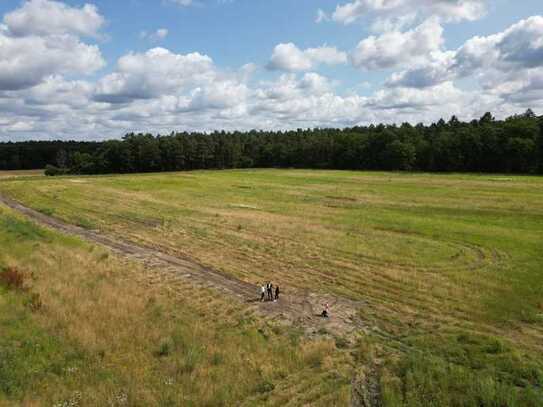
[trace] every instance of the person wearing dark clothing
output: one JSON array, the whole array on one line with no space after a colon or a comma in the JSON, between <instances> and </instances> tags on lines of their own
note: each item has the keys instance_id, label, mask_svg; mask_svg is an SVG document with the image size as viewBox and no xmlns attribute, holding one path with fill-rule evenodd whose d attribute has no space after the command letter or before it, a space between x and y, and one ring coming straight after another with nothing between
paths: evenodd
<instances>
[{"instance_id":1,"label":"person wearing dark clothing","mask_svg":"<svg viewBox=\"0 0 543 407\"><path fill-rule=\"evenodd\" d=\"M322 317L324 318L328 318L329 316L329 306L327 302L324 306L324 308L321 314Z\"/></svg>"},{"instance_id":2,"label":"person wearing dark clothing","mask_svg":"<svg viewBox=\"0 0 543 407\"><path fill-rule=\"evenodd\" d=\"M279 298L280 290L279 286L276 286L275 291L275 300L276 302Z\"/></svg>"}]
</instances>

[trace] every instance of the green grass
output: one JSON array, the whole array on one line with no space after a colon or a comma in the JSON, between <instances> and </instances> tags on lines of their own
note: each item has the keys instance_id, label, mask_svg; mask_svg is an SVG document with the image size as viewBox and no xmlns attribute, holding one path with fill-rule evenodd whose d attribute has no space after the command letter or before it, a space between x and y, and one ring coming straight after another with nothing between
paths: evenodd
<instances>
[{"instance_id":1,"label":"green grass","mask_svg":"<svg viewBox=\"0 0 543 407\"><path fill-rule=\"evenodd\" d=\"M82 355L73 350L64 348L62 343L36 326L20 298L15 294L8 293L1 288L0 299L0 329L2 333L0 337L0 393L9 398L20 398L39 387L39 383L48 379L57 380L64 379L66 370L69 366L77 367L82 361Z\"/></svg>"},{"instance_id":2,"label":"green grass","mask_svg":"<svg viewBox=\"0 0 543 407\"><path fill-rule=\"evenodd\" d=\"M184 173L116 176L8 179L0 183L0 191L41 211L85 227L189 257L229 275L258 284L271 278L287 289L307 289L366 301L361 314L384 353L382 379L389 405L537 405L542 393L543 307L543 178L490 175L447 175L288 170L253 170L249 171L203 171ZM282 383L264 376L246 388L265 389L279 405ZM181 352L168 334L153 347L155 353ZM212 366L231 366L228 356L216 351L206 358ZM17 250L24 255L35 238L22 226L13 233L29 243ZM191 362L179 369L188 371L200 359L197 338L194 352L183 354ZM313 372L312 386L318 389L319 373ZM255 406L266 398L253 394ZM324 383L317 396L328 392ZM224 390L222 398L236 391ZM311 359L308 366L319 365Z\"/></svg>"}]
</instances>

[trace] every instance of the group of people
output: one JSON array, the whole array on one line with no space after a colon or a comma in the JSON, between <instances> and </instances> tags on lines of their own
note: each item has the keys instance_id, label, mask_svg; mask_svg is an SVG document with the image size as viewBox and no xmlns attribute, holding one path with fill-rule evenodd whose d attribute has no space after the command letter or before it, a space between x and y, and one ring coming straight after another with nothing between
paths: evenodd
<instances>
[{"instance_id":1,"label":"group of people","mask_svg":"<svg viewBox=\"0 0 543 407\"><path fill-rule=\"evenodd\" d=\"M267 284L262 285L260 289L261 293L260 301L263 302L266 300L266 296L268 301L277 301L279 298L280 293L280 289L279 286L275 286L270 282L265 283Z\"/></svg>"},{"instance_id":2,"label":"group of people","mask_svg":"<svg viewBox=\"0 0 543 407\"><path fill-rule=\"evenodd\" d=\"M279 300L280 290L279 286L275 286L269 281L262 285L259 290L260 292L260 302L271 301L275 302ZM322 313L319 315L324 318L329 318L330 308L328 303L323 304L323 308Z\"/></svg>"}]
</instances>

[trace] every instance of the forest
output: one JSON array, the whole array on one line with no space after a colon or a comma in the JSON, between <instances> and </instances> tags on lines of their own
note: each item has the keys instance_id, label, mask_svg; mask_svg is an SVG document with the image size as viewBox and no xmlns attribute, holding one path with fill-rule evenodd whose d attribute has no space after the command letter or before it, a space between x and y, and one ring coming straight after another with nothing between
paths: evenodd
<instances>
[{"instance_id":1,"label":"forest","mask_svg":"<svg viewBox=\"0 0 543 407\"><path fill-rule=\"evenodd\" d=\"M543 173L543 116L538 117L530 110L498 121L489 112L478 120L463 123L454 116L447 122L443 119L430 125L417 124L355 126L343 129L300 129L292 131L263 131L233 132L217 131L212 133L182 132L168 135L128 134L121 139L101 142L80 142L68 141L8 143L0 143L0 170L46 168L47 175L124 173L237 168L296 168L446 172L485 172L531 174Z\"/></svg>"}]
</instances>

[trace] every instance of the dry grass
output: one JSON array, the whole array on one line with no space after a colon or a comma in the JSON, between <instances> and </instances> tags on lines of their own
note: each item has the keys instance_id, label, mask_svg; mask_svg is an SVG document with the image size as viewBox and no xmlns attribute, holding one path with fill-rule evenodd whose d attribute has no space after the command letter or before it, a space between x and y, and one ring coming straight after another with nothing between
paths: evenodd
<instances>
[{"instance_id":1,"label":"dry grass","mask_svg":"<svg viewBox=\"0 0 543 407\"><path fill-rule=\"evenodd\" d=\"M37 176L43 176L44 174L44 170L15 170L13 171L0 171L0 179L4 179L20 177Z\"/></svg>"},{"instance_id":2,"label":"dry grass","mask_svg":"<svg viewBox=\"0 0 543 407\"><path fill-rule=\"evenodd\" d=\"M43 405L69 400L77 393L82 405L108 405L116 400L127 405L230 405L252 398L273 398L273 389L280 384L288 394L292 376L303 370L310 377L316 377L325 369L333 368L337 360L342 361L337 370L342 384L334 388L322 388L322 383L312 383L318 394L316 401L324 397L342 404L348 402L348 379L352 368L348 356L338 352L334 358L335 345L329 341L307 343L291 328L269 325L253 314L242 304L158 270L146 269L129 262L124 263L104 251L47 233L45 238L31 244L32 250L20 246L16 252L2 251L0 264L26 271L32 278L28 283L28 291L38 295L43 304L39 312L32 312L32 322L51 335L73 344L85 354L84 361L67 377L46 378L30 384L35 389L22 391L24 403ZM5 246L16 246L16 237L4 232L2 238ZM15 219L11 213L1 210L0 217Z\"/></svg>"}]
</instances>

